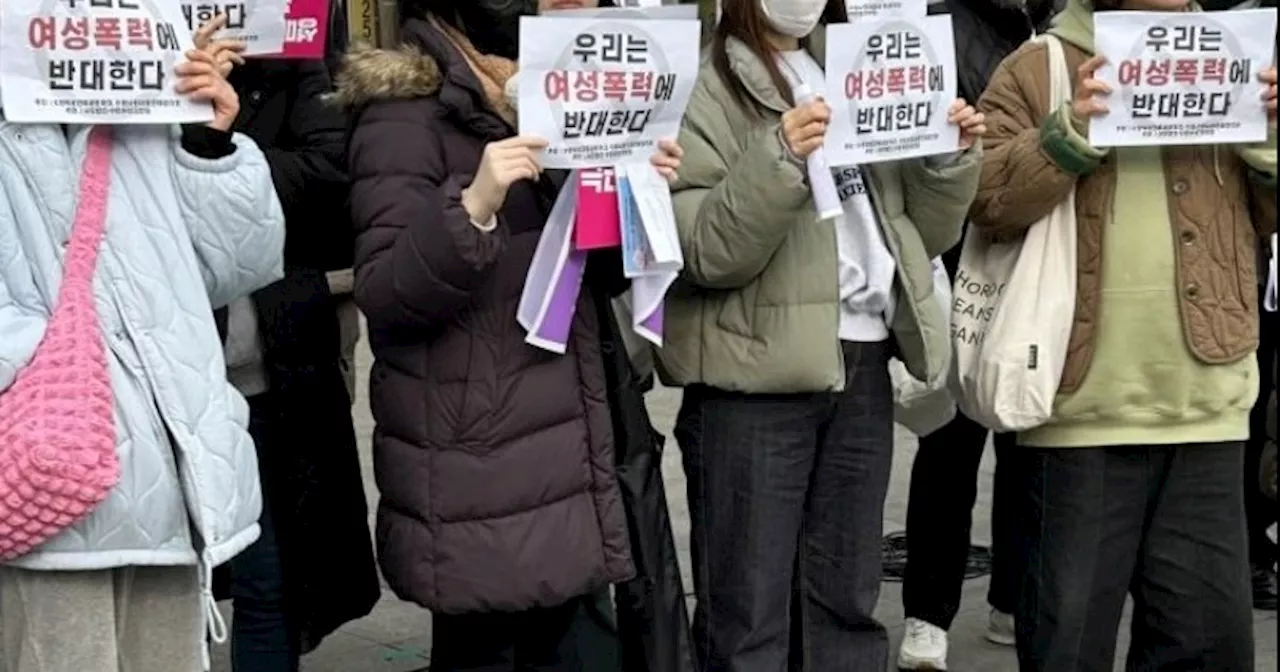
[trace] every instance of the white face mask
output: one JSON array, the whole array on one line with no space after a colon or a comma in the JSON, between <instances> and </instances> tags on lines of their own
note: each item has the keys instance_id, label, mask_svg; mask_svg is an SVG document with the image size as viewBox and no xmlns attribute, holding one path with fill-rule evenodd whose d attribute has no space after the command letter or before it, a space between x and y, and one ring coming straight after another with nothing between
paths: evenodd
<instances>
[{"instance_id":1,"label":"white face mask","mask_svg":"<svg viewBox=\"0 0 1280 672\"><path fill-rule=\"evenodd\" d=\"M770 26L779 33L790 37L801 38L808 36L817 25L827 5L827 0L760 0L763 13Z\"/></svg>"}]
</instances>

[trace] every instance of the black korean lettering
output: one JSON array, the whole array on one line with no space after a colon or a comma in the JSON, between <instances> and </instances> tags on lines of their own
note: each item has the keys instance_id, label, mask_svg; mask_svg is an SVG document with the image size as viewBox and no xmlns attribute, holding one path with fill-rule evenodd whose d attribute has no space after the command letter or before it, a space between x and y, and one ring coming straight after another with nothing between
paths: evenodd
<instances>
[{"instance_id":1,"label":"black korean lettering","mask_svg":"<svg viewBox=\"0 0 1280 672\"><path fill-rule=\"evenodd\" d=\"M164 65L162 61L155 60L151 61L142 61L138 63L138 83L137 88L140 90L152 90L157 91L164 90L166 75Z\"/></svg>"},{"instance_id":2,"label":"black korean lettering","mask_svg":"<svg viewBox=\"0 0 1280 672\"><path fill-rule=\"evenodd\" d=\"M1206 52L1217 52L1221 51L1223 42L1223 35L1221 29L1212 28L1205 26L1201 26L1199 30L1197 47L1199 51Z\"/></svg>"},{"instance_id":3,"label":"black korean lettering","mask_svg":"<svg viewBox=\"0 0 1280 672\"><path fill-rule=\"evenodd\" d=\"M563 134L566 139L577 139L583 136L586 123L586 112L579 110L574 111L565 111L563 121Z\"/></svg>"},{"instance_id":4,"label":"black korean lettering","mask_svg":"<svg viewBox=\"0 0 1280 672\"><path fill-rule=\"evenodd\" d=\"M243 29L245 26L245 5L242 3L229 4L224 7L224 11L227 17L226 29Z\"/></svg>"},{"instance_id":5,"label":"black korean lettering","mask_svg":"<svg viewBox=\"0 0 1280 672\"><path fill-rule=\"evenodd\" d=\"M1208 95L1207 112L1208 116L1222 117L1229 115L1231 104L1231 92L1219 91Z\"/></svg>"},{"instance_id":6,"label":"black korean lettering","mask_svg":"<svg viewBox=\"0 0 1280 672\"><path fill-rule=\"evenodd\" d=\"M655 83L653 97L656 100L669 100L673 98L677 75L674 73L665 73L657 77Z\"/></svg>"},{"instance_id":7,"label":"black korean lettering","mask_svg":"<svg viewBox=\"0 0 1280 672\"><path fill-rule=\"evenodd\" d=\"M1156 98L1154 94L1150 93L1139 93L1134 95L1130 107L1132 116L1136 119L1149 119L1154 115L1156 106Z\"/></svg>"},{"instance_id":8,"label":"black korean lettering","mask_svg":"<svg viewBox=\"0 0 1280 672\"><path fill-rule=\"evenodd\" d=\"M1169 47L1170 43L1169 31L1167 27L1158 25L1149 27L1146 34L1145 43L1147 47L1157 52L1159 52Z\"/></svg>"},{"instance_id":9,"label":"black korean lettering","mask_svg":"<svg viewBox=\"0 0 1280 672\"><path fill-rule=\"evenodd\" d=\"M156 40L157 47L162 50L169 51L178 51L180 48L180 43L174 28L172 24L165 22L160 22L155 24Z\"/></svg>"},{"instance_id":10,"label":"black korean lettering","mask_svg":"<svg viewBox=\"0 0 1280 672\"><path fill-rule=\"evenodd\" d=\"M89 0L88 6L92 8L100 8L111 9L115 7L113 0Z\"/></svg>"},{"instance_id":11,"label":"black korean lettering","mask_svg":"<svg viewBox=\"0 0 1280 672\"><path fill-rule=\"evenodd\" d=\"M877 33L869 36L866 47L866 54L869 59L874 62L879 60L885 56L885 39L883 35Z\"/></svg>"},{"instance_id":12,"label":"black korean lettering","mask_svg":"<svg viewBox=\"0 0 1280 672\"><path fill-rule=\"evenodd\" d=\"M628 119L629 115L627 110L614 110L609 112L608 122L606 126L605 134L611 136L624 135L627 131Z\"/></svg>"},{"instance_id":13,"label":"black korean lettering","mask_svg":"<svg viewBox=\"0 0 1280 672\"><path fill-rule=\"evenodd\" d=\"M894 109L892 105L884 105L876 109L875 130L878 132L888 132L893 130L894 113Z\"/></svg>"},{"instance_id":14,"label":"black korean lettering","mask_svg":"<svg viewBox=\"0 0 1280 672\"><path fill-rule=\"evenodd\" d=\"M935 65L929 67L928 76L928 87L930 92L939 92L944 90L945 86L945 71L943 65Z\"/></svg>"},{"instance_id":15,"label":"black korean lettering","mask_svg":"<svg viewBox=\"0 0 1280 672\"><path fill-rule=\"evenodd\" d=\"M629 113L628 131L632 133L639 133L644 131L651 118L652 111L648 109L642 110L634 110Z\"/></svg>"},{"instance_id":16,"label":"black korean lettering","mask_svg":"<svg viewBox=\"0 0 1280 672\"><path fill-rule=\"evenodd\" d=\"M107 74L110 89L117 91L128 91L137 89L138 68L136 63L131 60L114 60L109 63Z\"/></svg>"},{"instance_id":17,"label":"black korean lettering","mask_svg":"<svg viewBox=\"0 0 1280 672\"><path fill-rule=\"evenodd\" d=\"M100 60L83 60L78 63L79 77L79 89L87 91L100 91L105 89L105 70L104 63Z\"/></svg>"},{"instance_id":18,"label":"black korean lettering","mask_svg":"<svg viewBox=\"0 0 1280 672\"><path fill-rule=\"evenodd\" d=\"M1255 77L1251 63L1251 59L1235 59L1230 62L1228 73L1228 82L1232 84L1245 84L1251 82Z\"/></svg>"},{"instance_id":19,"label":"black korean lettering","mask_svg":"<svg viewBox=\"0 0 1280 672\"><path fill-rule=\"evenodd\" d=\"M1186 91L1182 93L1181 101L1182 103L1179 116L1185 118L1198 118L1204 116L1207 102L1206 96L1203 92L1195 91Z\"/></svg>"},{"instance_id":20,"label":"black korean lettering","mask_svg":"<svg viewBox=\"0 0 1280 672\"><path fill-rule=\"evenodd\" d=\"M72 60L50 60L48 64L48 76L49 86L51 90L74 90L76 79L76 62Z\"/></svg>"},{"instance_id":21,"label":"black korean lettering","mask_svg":"<svg viewBox=\"0 0 1280 672\"><path fill-rule=\"evenodd\" d=\"M581 33L575 37L572 52L574 56L584 63L596 59L598 54L597 37L591 33Z\"/></svg>"},{"instance_id":22,"label":"black korean lettering","mask_svg":"<svg viewBox=\"0 0 1280 672\"><path fill-rule=\"evenodd\" d=\"M649 49L647 40L633 35L628 34L626 37L626 59L628 63L637 64L649 62Z\"/></svg>"},{"instance_id":23,"label":"black korean lettering","mask_svg":"<svg viewBox=\"0 0 1280 672\"><path fill-rule=\"evenodd\" d=\"M602 44L599 55L599 60L606 63L621 63L624 59L625 35L620 33L606 33L601 36Z\"/></svg>"},{"instance_id":24,"label":"black korean lettering","mask_svg":"<svg viewBox=\"0 0 1280 672\"><path fill-rule=\"evenodd\" d=\"M1181 103L1179 92L1162 92L1157 96L1156 111L1156 116L1167 119L1177 118Z\"/></svg>"},{"instance_id":25,"label":"black korean lettering","mask_svg":"<svg viewBox=\"0 0 1280 672\"><path fill-rule=\"evenodd\" d=\"M597 110L589 112L584 134L589 137L598 137L602 136L607 125L610 113L608 110Z\"/></svg>"}]
</instances>

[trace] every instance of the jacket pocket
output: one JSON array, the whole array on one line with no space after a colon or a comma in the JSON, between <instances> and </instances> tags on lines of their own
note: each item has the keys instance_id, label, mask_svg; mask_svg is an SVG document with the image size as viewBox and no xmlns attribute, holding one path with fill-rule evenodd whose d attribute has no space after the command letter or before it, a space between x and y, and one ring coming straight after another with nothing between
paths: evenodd
<instances>
[{"instance_id":1,"label":"jacket pocket","mask_svg":"<svg viewBox=\"0 0 1280 672\"><path fill-rule=\"evenodd\" d=\"M759 282L755 281L739 290L726 293L718 308L716 319L716 326L721 330L745 338L757 340L758 336L755 332L756 323L757 301L759 294Z\"/></svg>"}]
</instances>

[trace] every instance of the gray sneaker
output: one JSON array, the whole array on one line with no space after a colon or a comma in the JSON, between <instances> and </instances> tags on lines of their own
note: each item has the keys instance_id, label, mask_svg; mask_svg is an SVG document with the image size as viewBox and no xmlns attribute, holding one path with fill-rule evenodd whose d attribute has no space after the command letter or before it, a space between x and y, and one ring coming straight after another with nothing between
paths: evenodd
<instances>
[{"instance_id":1,"label":"gray sneaker","mask_svg":"<svg viewBox=\"0 0 1280 672\"><path fill-rule=\"evenodd\" d=\"M1011 646L1016 646L1016 638L1015 621L1013 615L992 608L985 637L987 640L998 645Z\"/></svg>"}]
</instances>

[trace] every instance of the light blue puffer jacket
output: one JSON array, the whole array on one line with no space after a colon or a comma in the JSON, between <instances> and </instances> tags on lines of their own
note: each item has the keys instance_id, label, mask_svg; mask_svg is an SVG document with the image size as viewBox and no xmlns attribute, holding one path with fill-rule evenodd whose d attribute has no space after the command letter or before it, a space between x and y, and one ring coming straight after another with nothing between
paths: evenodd
<instances>
[{"instance_id":1,"label":"light blue puffer jacket","mask_svg":"<svg viewBox=\"0 0 1280 672\"><path fill-rule=\"evenodd\" d=\"M109 497L86 518L11 565L38 570L87 570L139 565L203 565L206 570L231 558L257 538L261 499L255 451L247 430L248 406L226 381L221 344L211 311L281 277L284 221L264 155L248 137L235 135L236 152L215 161L196 157L182 150L177 126L123 126L115 128L106 235L96 274L97 305L103 325L115 400L122 479ZM0 116L0 391L9 387L40 341L61 279L61 260L75 208L88 127L10 124Z\"/></svg>"}]
</instances>

